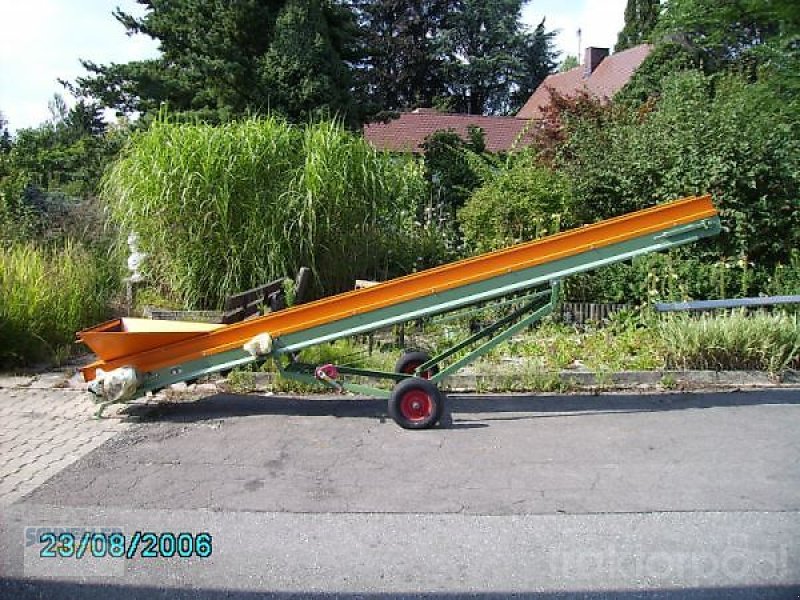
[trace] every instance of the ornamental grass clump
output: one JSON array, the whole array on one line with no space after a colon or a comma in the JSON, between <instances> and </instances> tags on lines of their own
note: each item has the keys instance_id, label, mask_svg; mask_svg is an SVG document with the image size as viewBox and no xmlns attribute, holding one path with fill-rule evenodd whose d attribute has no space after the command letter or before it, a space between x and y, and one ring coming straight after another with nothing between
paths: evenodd
<instances>
[{"instance_id":1,"label":"ornamental grass clump","mask_svg":"<svg viewBox=\"0 0 800 600\"><path fill-rule=\"evenodd\" d=\"M219 308L226 296L296 272L300 266L311 266L319 293L337 292L351 286L355 278L382 278L413 267L414 217L426 190L421 169L412 158L395 158L375 151L364 140L346 131L338 122L320 122L299 128L271 116L219 125L170 123L165 117L154 122L148 130L136 135L104 179L103 192L112 216L123 232L137 231L143 251L149 255L145 269L151 281L171 291L188 308Z\"/></svg>"},{"instance_id":2,"label":"ornamental grass clump","mask_svg":"<svg viewBox=\"0 0 800 600\"><path fill-rule=\"evenodd\" d=\"M76 331L93 324L106 317L109 296L112 290L104 271L92 255L78 244L67 241L62 247L50 249L42 248L32 243L16 243L8 247L0 247L0 366L10 366L35 363L41 361L59 362L70 354Z\"/></svg>"},{"instance_id":3,"label":"ornamental grass clump","mask_svg":"<svg viewBox=\"0 0 800 600\"><path fill-rule=\"evenodd\" d=\"M777 374L788 368L800 368L800 322L797 315L758 313L749 314L742 311L734 311L728 314L694 317L686 315L679 315L665 318L659 326L665 350L666 368L726 370L761 370Z\"/></svg>"}]
</instances>

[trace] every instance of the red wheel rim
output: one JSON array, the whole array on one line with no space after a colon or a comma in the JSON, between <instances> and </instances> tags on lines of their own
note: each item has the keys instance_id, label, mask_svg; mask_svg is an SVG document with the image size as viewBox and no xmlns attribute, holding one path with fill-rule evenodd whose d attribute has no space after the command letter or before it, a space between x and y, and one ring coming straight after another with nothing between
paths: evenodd
<instances>
[{"instance_id":1,"label":"red wheel rim","mask_svg":"<svg viewBox=\"0 0 800 600\"><path fill-rule=\"evenodd\" d=\"M429 417L433 412L433 401L429 395L421 390L409 390L402 398L400 402L400 411L405 419L416 422L421 421Z\"/></svg>"},{"instance_id":2,"label":"red wheel rim","mask_svg":"<svg viewBox=\"0 0 800 600\"><path fill-rule=\"evenodd\" d=\"M413 362L406 364L404 372L406 374L413 375L418 367L421 366L422 362ZM428 370L420 374L420 377L426 379L430 379L432 375L432 370Z\"/></svg>"}]
</instances>

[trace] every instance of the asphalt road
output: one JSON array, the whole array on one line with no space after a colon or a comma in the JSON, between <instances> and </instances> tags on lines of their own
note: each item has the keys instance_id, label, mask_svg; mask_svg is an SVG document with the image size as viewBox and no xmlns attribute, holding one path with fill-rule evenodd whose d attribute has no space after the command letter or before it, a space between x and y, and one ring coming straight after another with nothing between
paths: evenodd
<instances>
[{"instance_id":1,"label":"asphalt road","mask_svg":"<svg viewBox=\"0 0 800 600\"><path fill-rule=\"evenodd\" d=\"M407 595L561 598L800 598L800 391L774 390L761 392L670 395L451 397L452 424L423 433L400 430L386 417L383 402L334 398L297 399L220 395L189 404L165 406L105 443L5 511L0 529L0 597L158 597L249 598L266 591L278 599L309 594L347 598ZM25 543L25 527L114 527L131 538L135 531L210 532L215 547L210 558L138 558L104 563L63 559L38 559L38 545Z\"/></svg>"}]
</instances>

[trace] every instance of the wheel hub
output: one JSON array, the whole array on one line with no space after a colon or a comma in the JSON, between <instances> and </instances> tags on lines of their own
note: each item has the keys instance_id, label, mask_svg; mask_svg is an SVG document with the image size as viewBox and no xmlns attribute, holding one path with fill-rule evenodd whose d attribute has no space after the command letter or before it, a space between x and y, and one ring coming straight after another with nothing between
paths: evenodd
<instances>
[{"instance_id":1,"label":"wheel hub","mask_svg":"<svg viewBox=\"0 0 800 600\"><path fill-rule=\"evenodd\" d=\"M412 421L420 421L430 416L433 409L433 403L431 398L426 394L419 390L414 390L407 393L402 399L400 405L400 409L404 417Z\"/></svg>"}]
</instances>

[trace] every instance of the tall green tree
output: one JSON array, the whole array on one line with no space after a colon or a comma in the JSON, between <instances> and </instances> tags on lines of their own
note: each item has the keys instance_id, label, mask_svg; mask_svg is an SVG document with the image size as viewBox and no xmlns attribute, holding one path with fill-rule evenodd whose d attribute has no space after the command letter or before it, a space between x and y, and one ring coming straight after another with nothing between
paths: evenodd
<instances>
[{"instance_id":1,"label":"tall green tree","mask_svg":"<svg viewBox=\"0 0 800 600\"><path fill-rule=\"evenodd\" d=\"M106 163L118 150L121 141L116 137L106 135L107 129L99 106L79 100L73 108L68 108L60 96L55 96L50 103L52 118L36 127L18 130L8 157L8 170L22 180L32 196L38 196L39 192L59 192L73 196L88 196L95 192Z\"/></svg>"},{"instance_id":2,"label":"tall green tree","mask_svg":"<svg viewBox=\"0 0 800 600\"><path fill-rule=\"evenodd\" d=\"M618 36L618 40L614 50L618 52L648 41L652 32L656 25L661 11L661 0L628 0L625 11L625 21L624 26Z\"/></svg>"},{"instance_id":3,"label":"tall green tree","mask_svg":"<svg viewBox=\"0 0 800 600\"><path fill-rule=\"evenodd\" d=\"M668 38L687 47L698 54L707 72L718 71L732 66L745 67L756 67L766 60L761 51L766 45L775 50L796 56L800 45L800 7L796 0L669 0L654 35Z\"/></svg>"},{"instance_id":4,"label":"tall green tree","mask_svg":"<svg viewBox=\"0 0 800 600\"><path fill-rule=\"evenodd\" d=\"M361 41L362 59L359 64L358 81L372 112L405 110L419 106L431 107L445 95L447 90L441 43L442 28L445 19L453 7L453 0L356 0L350 4L356 13L362 34Z\"/></svg>"},{"instance_id":5,"label":"tall green tree","mask_svg":"<svg viewBox=\"0 0 800 600\"><path fill-rule=\"evenodd\" d=\"M342 13L334 13L338 20L333 20L333 14L327 18L321 3L304 0L288 0L280 12L276 21L274 37L269 49L260 62L261 78L271 106L296 120L307 120L322 111L335 112L343 116L352 115L354 108L350 91L350 72L334 40L334 32L347 28L347 23L342 21Z\"/></svg>"},{"instance_id":6,"label":"tall green tree","mask_svg":"<svg viewBox=\"0 0 800 600\"><path fill-rule=\"evenodd\" d=\"M349 95L351 81L346 62L350 59L355 31L349 11L331 0L149 0L136 0L147 9L143 17L135 17L118 9L113 14L129 34L142 33L158 41L162 55L155 59L103 65L86 60L81 62L90 74L79 78L71 88L78 94L96 99L104 106L114 108L123 113L152 113L165 103L173 110L220 120L254 111L279 111L294 120L305 120L312 111L321 110L350 116L353 107Z\"/></svg>"},{"instance_id":7,"label":"tall green tree","mask_svg":"<svg viewBox=\"0 0 800 600\"><path fill-rule=\"evenodd\" d=\"M520 18L523 0L458 0L446 21L443 42L446 55L450 93L453 97L456 110L473 114L508 114L520 105L520 98L538 85L554 68L557 54L552 51L552 34L545 33L543 22L535 33L526 32Z\"/></svg>"},{"instance_id":8,"label":"tall green tree","mask_svg":"<svg viewBox=\"0 0 800 600\"><path fill-rule=\"evenodd\" d=\"M533 32L524 36L524 44L521 50L519 70L510 99L509 112L516 113L526 102L547 76L554 72L558 67L559 52L554 47L554 41L557 31L548 31L545 27L545 19L542 19Z\"/></svg>"}]
</instances>

